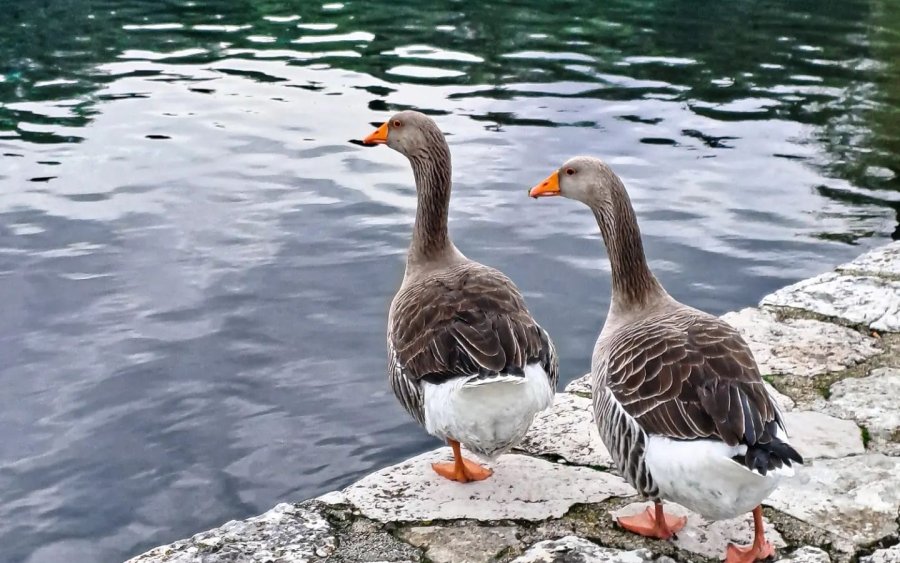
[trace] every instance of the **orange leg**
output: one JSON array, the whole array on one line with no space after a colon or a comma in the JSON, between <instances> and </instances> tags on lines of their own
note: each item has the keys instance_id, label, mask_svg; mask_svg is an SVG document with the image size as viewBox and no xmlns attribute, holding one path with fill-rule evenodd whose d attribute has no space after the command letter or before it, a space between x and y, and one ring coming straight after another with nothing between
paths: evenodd
<instances>
[{"instance_id":1,"label":"orange leg","mask_svg":"<svg viewBox=\"0 0 900 563\"><path fill-rule=\"evenodd\" d=\"M460 443L454 440L447 440L453 450L454 458L453 462L432 463L432 467L434 471L443 477L463 483L483 480L492 475L492 470L484 467L474 462L463 457L460 450Z\"/></svg>"},{"instance_id":2,"label":"orange leg","mask_svg":"<svg viewBox=\"0 0 900 563\"><path fill-rule=\"evenodd\" d=\"M753 544L749 546L737 546L733 544L729 544L726 551L726 563L752 563L770 558L775 556L775 551L772 545L765 540L764 533L763 518L761 506L757 506L753 511L754 523L754 532L755 532Z\"/></svg>"},{"instance_id":3,"label":"orange leg","mask_svg":"<svg viewBox=\"0 0 900 563\"><path fill-rule=\"evenodd\" d=\"M664 514L662 502L656 501L654 509L648 508L643 512L636 515L620 517L617 520L620 526L625 529L643 536L667 540L671 538L684 527L687 521L687 517L675 517Z\"/></svg>"}]
</instances>

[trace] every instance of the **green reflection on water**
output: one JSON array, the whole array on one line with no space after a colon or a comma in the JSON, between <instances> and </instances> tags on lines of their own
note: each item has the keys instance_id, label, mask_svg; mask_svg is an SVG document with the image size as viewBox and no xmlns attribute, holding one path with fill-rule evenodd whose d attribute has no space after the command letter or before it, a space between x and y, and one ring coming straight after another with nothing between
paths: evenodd
<instances>
[{"instance_id":1,"label":"green reflection on water","mask_svg":"<svg viewBox=\"0 0 900 563\"><path fill-rule=\"evenodd\" d=\"M457 85L471 88L457 95L513 100L548 93L522 84L572 84L571 92L554 91L552 95L596 99L598 103L660 99L683 102L696 114L722 121L779 119L818 126L815 141L827 148L828 159L813 164L850 183L855 189L821 188L829 198L897 208L900 94L900 8L891 1L695 2L638 0L594 3L568 1L470 3L454 1L418 2L156 1L25 0L9 4L0 16L0 75L0 138L28 143L74 143L104 98L103 87L125 75L156 75L173 80L190 80L190 76L176 76L178 65L203 65L226 59L271 59L291 65L325 65L367 74L389 84ZM552 126L556 123L507 112L472 116L498 126L521 124ZM231 70L260 81L273 79L263 72ZM728 140L703 138L710 147ZM388 93L390 86L372 88L375 93Z\"/></svg>"}]
</instances>

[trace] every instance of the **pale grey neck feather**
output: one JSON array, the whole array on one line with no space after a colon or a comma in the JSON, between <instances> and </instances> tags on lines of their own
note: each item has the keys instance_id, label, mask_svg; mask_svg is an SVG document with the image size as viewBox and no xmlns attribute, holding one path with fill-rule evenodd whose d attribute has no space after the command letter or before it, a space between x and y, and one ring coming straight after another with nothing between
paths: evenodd
<instances>
[{"instance_id":1,"label":"pale grey neck feather","mask_svg":"<svg viewBox=\"0 0 900 563\"><path fill-rule=\"evenodd\" d=\"M600 333L601 339L604 335L612 334L621 328L629 325L649 316L668 311L674 312L686 306L676 300L664 291L655 295L636 308L634 304L613 298L609 305L609 311L606 316L606 320Z\"/></svg>"},{"instance_id":2,"label":"pale grey neck feather","mask_svg":"<svg viewBox=\"0 0 900 563\"><path fill-rule=\"evenodd\" d=\"M620 324L633 316L642 316L653 312L660 307L668 306L671 298L650 270L644 251L640 230L630 199L620 179L610 171L604 182L608 199L604 201L588 201L593 212L605 244L611 265L612 295L608 319Z\"/></svg>"},{"instance_id":3,"label":"pale grey neck feather","mask_svg":"<svg viewBox=\"0 0 900 563\"><path fill-rule=\"evenodd\" d=\"M464 255L458 249L450 240L448 244L441 249L440 252L423 256L422 254L412 251L408 252L405 272L403 282L404 286L417 280L471 261Z\"/></svg>"},{"instance_id":4,"label":"pale grey neck feather","mask_svg":"<svg viewBox=\"0 0 900 563\"><path fill-rule=\"evenodd\" d=\"M449 148L443 135L435 126L430 124L422 126L423 139L418 147L406 154L413 169L417 194L417 208L414 229L409 251L409 260L414 263L434 261L453 260L458 253L449 238L448 229L448 217L452 178L452 168Z\"/></svg>"}]
</instances>

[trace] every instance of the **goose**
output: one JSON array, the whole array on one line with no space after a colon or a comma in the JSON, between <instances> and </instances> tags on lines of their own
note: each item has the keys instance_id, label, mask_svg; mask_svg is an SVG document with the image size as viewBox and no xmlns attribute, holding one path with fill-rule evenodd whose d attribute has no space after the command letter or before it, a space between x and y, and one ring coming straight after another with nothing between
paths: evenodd
<instances>
[{"instance_id":1,"label":"goose","mask_svg":"<svg viewBox=\"0 0 900 563\"><path fill-rule=\"evenodd\" d=\"M493 471L462 456L460 445L490 462L520 442L532 423L536 413L552 405L558 379L558 360L551 338L532 317L517 286L500 271L466 258L449 239L447 223L451 184L451 162L448 144L434 120L416 111L399 112L363 140L365 145L384 144L406 156L412 166L417 195L417 210L402 283L389 308L387 340L389 385L407 412L432 435L451 445L454 461L431 465L437 475L463 483L487 479Z\"/></svg>"},{"instance_id":2,"label":"goose","mask_svg":"<svg viewBox=\"0 0 900 563\"><path fill-rule=\"evenodd\" d=\"M793 473L792 463L804 461L787 441L782 416L764 384L749 347L735 329L716 317L683 304L670 297L648 267L633 207L621 179L603 162L591 157L574 157L529 192L530 197L562 196L587 204L596 218L611 264L612 296L608 314L592 354L593 414L601 436L622 476L644 497L653 500L653 509L617 520L624 529L649 537L669 539L685 525L686 519L665 514L662 499L676 502L711 520L729 519L748 512L753 514L754 540L751 546L727 545L726 563L746 563L774 556L774 548L765 540L761 502L773 492L782 478Z\"/></svg>"}]
</instances>

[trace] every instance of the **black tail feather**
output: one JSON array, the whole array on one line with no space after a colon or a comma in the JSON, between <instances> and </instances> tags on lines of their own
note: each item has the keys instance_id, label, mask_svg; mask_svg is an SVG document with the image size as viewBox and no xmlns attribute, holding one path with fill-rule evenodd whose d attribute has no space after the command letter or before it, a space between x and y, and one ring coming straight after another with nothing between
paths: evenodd
<instances>
[{"instance_id":1,"label":"black tail feather","mask_svg":"<svg viewBox=\"0 0 900 563\"><path fill-rule=\"evenodd\" d=\"M752 471L756 471L762 475L766 475L768 471L774 470L785 466L791 467L793 462L803 464L803 458L792 446L776 437L771 437L767 443L758 442L752 445L748 445L746 454L742 456L733 456L733 460L744 465Z\"/></svg>"}]
</instances>

